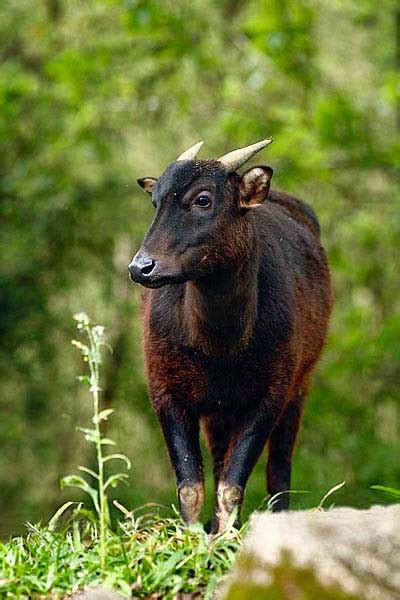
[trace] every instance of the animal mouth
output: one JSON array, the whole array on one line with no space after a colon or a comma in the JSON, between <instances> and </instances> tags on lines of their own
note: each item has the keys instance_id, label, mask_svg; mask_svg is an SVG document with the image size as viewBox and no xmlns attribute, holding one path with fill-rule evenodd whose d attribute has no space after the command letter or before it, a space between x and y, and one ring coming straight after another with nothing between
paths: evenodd
<instances>
[{"instance_id":1,"label":"animal mouth","mask_svg":"<svg viewBox=\"0 0 400 600\"><path fill-rule=\"evenodd\" d=\"M139 280L135 279L131 276L129 277L133 282L138 283L143 286L150 289L155 289L163 287L163 286L183 283L187 280L183 276L179 275L166 274L164 275L155 275L152 277L148 276Z\"/></svg>"}]
</instances>

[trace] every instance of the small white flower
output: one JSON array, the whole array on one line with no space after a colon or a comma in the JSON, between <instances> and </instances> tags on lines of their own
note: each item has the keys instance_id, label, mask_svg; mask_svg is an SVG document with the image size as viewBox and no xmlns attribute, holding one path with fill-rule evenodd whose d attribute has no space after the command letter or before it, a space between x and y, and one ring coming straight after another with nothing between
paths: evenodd
<instances>
[{"instance_id":1,"label":"small white flower","mask_svg":"<svg viewBox=\"0 0 400 600\"><path fill-rule=\"evenodd\" d=\"M81 328L83 326L88 326L90 321L88 315L84 312L80 312L75 314L74 313L73 318L79 323L78 327L78 328ZM80 327L79 327L80 324L82 326Z\"/></svg>"},{"instance_id":2,"label":"small white flower","mask_svg":"<svg viewBox=\"0 0 400 600\"><path fill-rule=\"evenodd\" d=\"M104 336L105 327L100 325L98 325L92 328L92 333L95 338L100 339Z\"/></svg>"}]
</instances>

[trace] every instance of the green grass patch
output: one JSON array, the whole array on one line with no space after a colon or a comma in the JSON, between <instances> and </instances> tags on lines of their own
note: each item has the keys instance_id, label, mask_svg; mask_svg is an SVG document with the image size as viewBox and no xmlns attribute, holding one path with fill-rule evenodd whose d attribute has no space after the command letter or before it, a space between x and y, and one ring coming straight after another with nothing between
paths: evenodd
<instances>
[{"instance_id":1,"label":"green grass patch","mask_svg":"<svg viewBox=\"0 0 400 600\"><path fill-rule=\"evenodd\" d=\"M122 464L128 471L131 466L129 459L123 454L107 451L115 442L103 434L103 425L113 413L112 409L100 410L100 368L102 364L102 350L109 347L105 341L104 326L93 326L85 313L79 313L74 317L83 340L73 340L73 344L81 353L89 373L78 378L88 389L93 411L90 426L79 429L93 449L96 467L78 466L79 473L62 478L62 487L71 486L81 490L92 505L92 510L83 509L83 504L70 501L61 506L47 525L28 525L28 535L11 539L8 543L0 544L0 598L27 598L50 597L56 599L89 586L101 584L117 590L126 596L172 598L178 593L201 593L203 597L210 598L218 582L232 564L236 551L240 545L240 533L231 525L224 534L210 539L201 525L186 527L175 508L167 517L163 508L139 515L139 510L130 512L118 503L113 503L123 514L123 519L115 529L111 523L108 491L128 479L126 471L108 474L109 463Z\"/></svg>"},{"instance_id":2,"label":"green grass patch","mask_svg":"<svg viewBox=\"0 0 400 600\"><path fill-rule=\"evenodd\" d=\"M90 513L82 514L80 509L69 520L61 531L54 531L50 526L28 525L28 535L11 539L8 543L0 544L0 598L35 598L46 596L56 599L85 587L101 584L114 588L127 597L135 596L143 598L155 593L168 600L179 592L199 592L206 598L210 598L217 584L232 564L237 550L240 546L240 533L233 529L210 541L201 525L185 527L179 516L175 514L166 517L157 512L137 517L128 514L116 531L107 530L106 540L107 562L101 569L101 553L99 532L96 520Z\"/></svg>"}]
</instances>

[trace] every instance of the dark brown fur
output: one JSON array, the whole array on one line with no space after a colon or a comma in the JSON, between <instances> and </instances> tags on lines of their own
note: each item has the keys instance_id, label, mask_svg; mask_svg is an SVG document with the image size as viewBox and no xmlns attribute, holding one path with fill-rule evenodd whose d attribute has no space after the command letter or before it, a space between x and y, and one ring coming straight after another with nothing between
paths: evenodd
<instances>
[{"instance_id":1,"label":"dark brown fur","mask_svg":"<svg viewBox=\"0 0 400 600\"><path fill-rule=\"evenodd\" d=\"M154 288L159 280L162 287L144 290L142 307L145 356L151 401L161 424L176 475L182 513L187 522L198 520L203 500L203 477L198 425L202 423L213 459L216 490L216 507L212 531L221 531L234 508L240 509L247 480L268 440L269 454L267 470L268 490L271 495L290 490L291 459L311 372L320 354L325 339L331 307L331 294L327 262L319 237L319 224L311 208L301 201L273 190L261 206L251 208L246 180L235 173L226 176L213 161L189 161L185 171L174 163L160 179L153 194L157 215L140 252L152 257L157 265L147 284L136 271L130 271L134 280ZM212 215L188 207L200 177L213 195ZM274 510L288 508L288 493L278 497Z\"/></svg>"}]
</instances>

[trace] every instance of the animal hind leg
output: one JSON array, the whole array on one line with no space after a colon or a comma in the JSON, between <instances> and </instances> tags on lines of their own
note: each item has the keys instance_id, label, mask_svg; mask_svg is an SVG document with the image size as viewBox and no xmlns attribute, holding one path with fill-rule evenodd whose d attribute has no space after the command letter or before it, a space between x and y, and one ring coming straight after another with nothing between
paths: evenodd
<instances>
[{"instance_id":1,"label":"animal hind leg","mask_svg":"<svg viewBox=\"0 0 400 600\"><path fill-rule=\"evenodd\" d=\"M207 417L203 420L204 430L208 447L212 456L213 464L213 470L215 486L217 487L225 462L231 438L231 426L229 421L229 417L225 415L220 414Z\"/></svg>"},{"instance_id":2,"label":"animal hind leg","mask_svg":"<svg viewBox=\"0 0 400 600\"><path fill-rule=\"evenodd\" d=\"M214 534L218 529L219 523L217 506L218 500L217 495L218 485L228 452L232 434L230 420L226 415L213 415L203 420L204 430L208 447L212 456L213 464L213 469L215 492L215 505L211 522L206 525L206 529L208 529Z\"/></svg>"},{"instance_id":3,"label":"animal hind leg","mask_svg":"<svg viewBox=\"0 0 400 600\"><path fill-rule=\"evenodd\" d=\"M236 421L236 425L222 471L217 490L217 505L218 533L224 530L233 512L236 511L236 523L240 522L240 514L245 488L249 475L262 452L271 431L279 416L279 401L278 397L268 396L259 406Z\"/></svg>"},{"instance_id":4,"label":"animal hind leg","mask_svg":"<svg viewBox=\"0 0 400 600\"><path fill-rule=\"evenodd\" d=\"M301 419L304 402L304 392L299 390L295 395L293 399L289 401L278 423L272 431L269 441L269 450L267 466L267 487L270 497L280 494L273 503L272 508L273 512L277 512L289 509L289 493L280 493L290 491L291 471L291 464L292 456Z\"/></svg>"}]
</instances>

